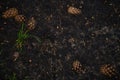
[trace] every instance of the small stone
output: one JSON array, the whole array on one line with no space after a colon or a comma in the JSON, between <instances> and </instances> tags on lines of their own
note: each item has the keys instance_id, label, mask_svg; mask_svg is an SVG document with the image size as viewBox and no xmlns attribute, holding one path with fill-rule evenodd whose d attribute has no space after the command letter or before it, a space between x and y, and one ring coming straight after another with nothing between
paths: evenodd
<instances>
[{"instance_id":1,"label":"small stone","mask_svg":"<svg viewBox=\"0 0 120 80\"><path fill-rule=\"evenodd\" d=\"M89 26L90 25L90 21L88 19L85 24L85 26Z\"/></svg>"},{"instance_id":2,"label":"small stone","mask_svg":"<svg viewBox=\"0 0 120 80\"><path fill-rule=\"evenodd\" d=\"M67 61L70 60L71 56L71 54L67 54L65 58Z\"/></svg>"},{"instance_id":3,"label":"small stone","mask_svg":"<svg viewBox=\"0 0 120 80\"><path fill-rule=\"evenodd\" d=\"M16 61L17 60L19 56L19 52L14 52L13 57L14 60L12 61Z\"/></svg>"},{"instance_id":4,"label":"small stone","mask_svg":"<svg viewBox=\"0 0 120 80\"><path fill-rule=\"evenodd\" d=\"M94 21L95 17L94 16L91 17Z\"/></svg>"},{"instance_id":5,"label":"small stone","mask_svg":"<svg viewBox=\"0 0 120 80\"><path fill-rule=\"evenodd\" d=\"M32 61L30 58L29 62L31 63Z\"/></svg>"},{"instance_id":6,"label":"small stone","mask_svg":"<svg viewBox=\"0 0 120 80\"><path fill-rule=\"evenodd\" d=\"M76 42L75 41L75 39L73 38L71 38L67 41L70 43Z\"/></svg>"}]
</instances>

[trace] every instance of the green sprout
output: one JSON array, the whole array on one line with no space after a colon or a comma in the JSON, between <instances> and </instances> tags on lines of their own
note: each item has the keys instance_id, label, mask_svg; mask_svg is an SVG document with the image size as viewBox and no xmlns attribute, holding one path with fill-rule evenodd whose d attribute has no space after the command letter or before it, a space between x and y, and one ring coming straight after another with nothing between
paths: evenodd
<instances>
[{"instance_id":1,"label":"green sprout","mask_svg":"<svg viewBox=\"0 0 120 80\"><path fill-rule=\"evenodd\" d=\"M29 38L29 33L28 35L29 30L24 31L24 24L22 24L22 26L17 35L18 39L17 37L16 43L16 47L21 50L22 50L22 48L26 39Z\"/></svg>"},{"instance_id":2,"label":"green sprout","mask_svg":"<svg viewBox=\"0 0 120 80\"><path fill-rule=\"evenodd\" d=\"M27 32L29 32L29 30L24 30L25 25L23 23L22 26L17 35L16 46L19 51L22 51L24 44L25 40L31 37L32 38L33 38L39 43L41 43L41 39L37 36L33 35L31 35Z\"/></svg>"}]
</instances>

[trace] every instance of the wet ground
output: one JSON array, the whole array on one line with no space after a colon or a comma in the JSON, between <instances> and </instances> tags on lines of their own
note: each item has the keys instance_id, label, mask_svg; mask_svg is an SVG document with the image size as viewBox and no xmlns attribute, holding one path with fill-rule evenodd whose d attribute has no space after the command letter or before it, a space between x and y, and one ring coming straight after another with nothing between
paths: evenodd
<instances>
[{"instance_id":1,"label":"wet ground","mask_svg":"<svg viewBox=\"0 0 120 80\"><path fill-rule=\"evenodd\" d=\"M120 78L120 0L48 0L50 1L44 0L22 0L24 1L18 0L1 0L0 3L0 80L9 80L15 75L16 80L119 80ZM6 19L2 17L3 13L10 8L17 8L20 14L24 15L28 19L34 16L35 22L35 29L28 32L38 38L36 39L32 38L31 37L25 40L22 51L19 51L15 46L17 35L21 27L21 23L17 23L13 18ZM79 9L81 12L78 14L70 14L67 9L71 6L76 8L74 9ZM79 65L72 64L77 60ZM100 67L104 65L111 65L107 67ZM19 54L15 59L14 56L16 54ZM40 42L37 40L39 37Z\"/></svg>"}]
</instances>

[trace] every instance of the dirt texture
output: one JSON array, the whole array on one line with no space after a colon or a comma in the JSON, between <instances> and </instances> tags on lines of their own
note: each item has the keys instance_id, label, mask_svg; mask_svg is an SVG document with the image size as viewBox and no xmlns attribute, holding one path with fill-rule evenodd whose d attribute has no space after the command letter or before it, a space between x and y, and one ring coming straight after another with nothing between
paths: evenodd
<instances>
[{"instance_id":1,"label":"dirt texture","mask_svg":"<svg viewBox=\"0 0 120 80\"><path fill-rule=\"evenodd\" d=\"M0 0L0 80L10 80L10 77L13 77L13 74L15 74L16 80L119 80L120 78L120 0ZM29 34L36 36L37 38L30 37L24 41L23 49L20 52L15 46L17 38L17 34L21 28L22 23L26 24L25 29L29 29ZM15 8L19 11L12 17L13 13L6 13L7 16L4 15L6 10L11 8Z\"/></svg>"}]
</instances>

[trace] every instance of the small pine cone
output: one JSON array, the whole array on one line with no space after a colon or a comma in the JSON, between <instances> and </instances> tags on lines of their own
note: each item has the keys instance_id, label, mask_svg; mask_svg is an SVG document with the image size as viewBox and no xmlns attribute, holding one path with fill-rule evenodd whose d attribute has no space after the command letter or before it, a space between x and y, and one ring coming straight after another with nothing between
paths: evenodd
<instances>
[{"instance_id":1,"label":"small pine cone","mask_svg":"<svg viewBox=\"0 0 120 80\"><path fill-rule=\"evenodd\" d=\"M4 14L3 15L2 14L3 18L7 18L16 17L14 16L18 15L18 10L15 8L11 8L9 9L2 13Z\"/></svg>"},{"instance_id":2,"label":"small pine cone","mask_svg":"<svg viewBox=\"0 0 120 80\"><path fill-rule=\"evenodd\" d=\"M77 8L70 6L68 9L68 13L75 15L77 14L81 14L81 10Z\"/></svg>"},{"instance_id":3,"label":"small pine cone","mask_svg":"<svg viewBox=\"0 0 120 80\"><path fill-rule=\"evenodd\" d=\"M102 65L100 68L100 72L105 75L111 77L115 75L116 73L115 67L109 64L104 64L106 65Z\"/></svg>"},{"instance_id":4,"label":"small pine cone","mask_svg":"<svg viewBox=\"0 0 120 80\"><path fill-rule=\"evenodd\" d=\"M25 21L25 17L22 15L16 15L15 17L15 21L20 22L20 23Z\"/></svg>"},{"instance_id":5,"label":"small pine cone","mask_svg":"<svg viewBox=\"0 0 120 80\"><path fill-rule=\"evenodd\" d=\"M74 69L77 73L81 73L84 74L85 72L85 70L81 64L78 60L77 60L73 62L73 71Z\"/></svg>"},{"instance_id":6,"label":"small pine cone","mask_svg":"<svg viewBox=\"0 0 120 80\"><path fill-rule=\"evenodd\" d=\"M29 30L33 30L34 29L36 24L36 19L35 21L34 17L33 17L29 19L27 25Z\"/></svg>"}]
</instances>

